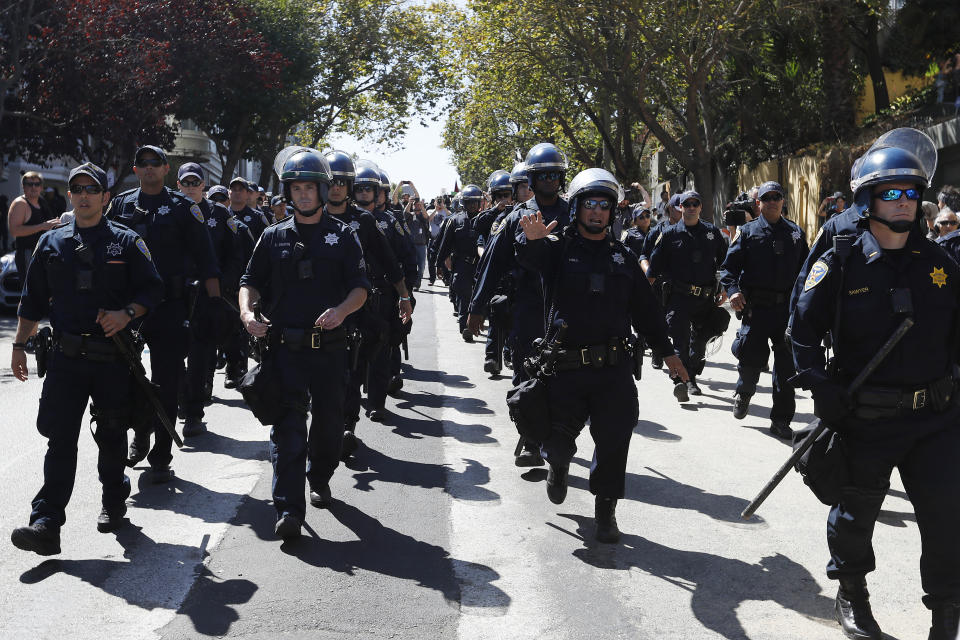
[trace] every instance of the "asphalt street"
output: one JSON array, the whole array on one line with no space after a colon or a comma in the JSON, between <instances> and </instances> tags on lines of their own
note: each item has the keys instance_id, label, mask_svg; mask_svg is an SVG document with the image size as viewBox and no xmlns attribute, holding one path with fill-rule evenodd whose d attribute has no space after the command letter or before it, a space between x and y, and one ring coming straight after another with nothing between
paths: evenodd
<instances>
[{"instance_id":1,"label":"asphalt street","mask_svg":"<svg viewBox=\"0 0 960 640\"><path fill-rule=\"evenodd\" d=\"M216 374L215 404L207 410L208 433L192 439L174 456L175 481L159 486L139 482L143 467L133 471L127 525L110 535L95 530L99 501L95 444L86 429L80 437L77 481L62 535L62 554L49 560L0 543L0 638L412 638L450 639L611 638L842 639L833 617L834 584L826 578L825 508L792 473L750 522L738 519L741 511L790 452L788 444L767 433L770 379L765 373L747 419L734 421L730 405L737 372L728 348L738 323L734 321L700 380L704 395L680 406L665 375L646 366L639 386L641 410L630 450L626 494L616 512L624 538L616 546L593 542L593 500L586 487L593 442L582 433L565 504L557 506L546 500L544 469L522 470L512 464L516 433L504 407L510 379L483 373L483 342L463 343L443 286L420 291L402 392L389 400L386 425L361 421L357 431L365 446L334 477L331 509L309 509L302 539L282 545L274 536L266 429L255 421L236 392L224 389L222 373ZM874 536L879 569L868 578L876 617L891 639L925 639L930 617L920 601L918 532L912 509L896 474ZM5 535L28 521L30 501L40 485L45 441L34 428L41 381L16 382L6 366L0 374L0 402L6 417L0 436L0 527ZM0 362L8 363L15 318L0 317ZM813 418L809 394L800 393L794 429Z\"/></svg>"}]
</instances>

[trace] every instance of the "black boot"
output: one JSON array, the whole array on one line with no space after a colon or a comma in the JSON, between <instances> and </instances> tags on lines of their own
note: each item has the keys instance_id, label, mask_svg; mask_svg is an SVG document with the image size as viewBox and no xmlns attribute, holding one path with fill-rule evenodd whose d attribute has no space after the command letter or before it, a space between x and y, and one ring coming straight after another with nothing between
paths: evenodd
<instances>
[{"instance_id":1,"label":"black boot","mask_svg":"<svg viewBox=\"0 0 960 640\"><path fill-rule=\"evenodd\" d=\"M699 396L702 395L702 391L697 384L695 377L691 376L689 380L686 384L689 395Z\"/></svg>"},{"instance_id":2,"label":"black boot","mask_svg":"<svg viewBox=\"0 0 960 640\"><path fill-rule=\"evenodd\" d=\"M960 633L960 604L949 604L936 607L932 610L932 624L928 638L928 640L958 640Z\"/></svg>"},{"instance_id":3,"label":"black boot","mask_svg":"<svg viewBox=\"0 0 960 640\"><path fill-rule=\"evenodd\" d=\"M200 418L194 417L187 417L184 422L182 433L183 437L192 437L200 435L207 431L206 425L204 423Z\"/></svg>"},{"instance_id":4,"label":"black boot","mask_svg":"<svg viewBox=\"0 0 960 640\"><path fill-rule=\"evenodd\" d=\"M735 394L734 399L733 414L735 419L741 420L747 415L750 403L751 397L750 395Z\"/></svg>"},{"instance_id":5,"label":"black boot","mask_svg":"<svg viewBox=\"0 0 960 640\"><path fill-rule=\"evenodd\" d=\"M521 453L515 457L515 465L518 467L536 467L543 466L544 461L541 455L539 445L533 444L525 440Z\"/></svg>"},{"instance_id":6,"label":"black boot","mask_svg":"<svg viewBox=\"0 0 960 640\"><path fill-rule=\"evenodd\" d=\"M555 465L550 462L547 479L547 495L551 502L555 504L563 504L567 493L567 480L569 465Z\"/></svg>"},{"instance_id":7,"label":"black boot","mask_svg":"<svg viewBox=\"0 0 960 640\"><path fill-rule=\"evenodd\" d=\"M869 600L865 577L843 577L838 580L840 584L835 605L836 617L847 637L856 640L882 640L882 632L873 616Z\"/></svg>"},{"instance_id":8,"label":"black boot","mask_svg":"<svg viewBox=\"0 0 960 640\"><path fill-rule=\"evenodd\" d=\"M111 532L119 528L124 524L125 516L127 509L126 504L122 504L113 508L103 507L97 519L96 527L98 532L105 533Z\"/></svg>"},{"instance_id":9,"label":"black boot","mask_svg":"<svg viewBox=\"0 0 960 640\"><path fill-rule=\"evenodd\" d=\"M355 434L356 422L347 424L343 434L340 460L345 462L352 456L359 447L360 441Z\"/></svg>"},{"instance_id":10,"label":"black boot","mask_svg":"<svg viewBox=\"0 0 960 640\"><path fill-rule=\"evenodd\" d=\"M615 511L617 502L617 498L605 498L600 496L596 496L595 501L595 520L596 526L595 537L599 542L608 543L615 543L619 541L621 534L616 522Z\"/></svg>"},{"instance_id":11,"label":"black boot","mask_svg":"<svg viewBox=\"0 0 960 640\"><path fill-rule=\"evenodd\" d=\"M13 545L20 549L33 552L43 556L59 554L61 551L59 529L49 528L41 523L35 523L29 526L16 528L11 535L11 541Z\"/></svg>"}]
</instances>

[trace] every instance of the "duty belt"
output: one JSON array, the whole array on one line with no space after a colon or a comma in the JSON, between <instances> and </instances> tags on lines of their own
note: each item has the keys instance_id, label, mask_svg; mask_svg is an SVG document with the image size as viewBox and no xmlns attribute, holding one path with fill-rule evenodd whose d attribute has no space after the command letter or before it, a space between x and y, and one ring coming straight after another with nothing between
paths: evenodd
<instances>
[{"instance_id":1,"label":"duty belt","mask_svg":"<svg viewBox=\"0 0 960 640\"><path fill-rule=\"evenodd\" d=\"M714 283L702 285L698 285L676 281L672 281L672 292L697 297L711 297L714 295L715 285Z\"/></svg>"},{"instance_id":2,"label":"duty belt","mask_svg":"<svg viewBox=\"0 0 960 640\"><path fill-rule=\"evenodd\" d=\"M626 359L631 355L628 341L622 338L616 338L605 344L591 345L573 349L560 349L555 366L557 371L566 371L588 366L595 368L601 368L609 366L615 366Z\"/></svg>"},{"instance_id":3,"label":"duty belt","mask_svg":"<svg viewBox=\"0 0 960 640\"><path fill-rule=\"evenodd\" d=\"M878 387L879 386L861 387L855 395L855 416L865 419L876 419L894 417L926 409L941 412L952 403L955 384L953 376L946 376L920 388Z\"/></svg>"},{"instance_id":4,"label":"duty belt","mask_svg":"<svg viewBox=\"0 0 960 640\"><path fill-rule=\"evenodd\" d=\"M342 326L332 330L324 330L319 328L303 329L289 327L281 329L274 334L279 343L294 351L302 349L327 350L334 350L339 347L345 346L347 335L346 331Z\"/></svg>"},{"instance_id":5,"label":"duty belt","mask_svg":"<svg viewBox=\"0 0 960 640\"><path fill-rule=\"evenodd\" d=\"M471 265L476 264L479 258L476 256L457 256L457 260L464 262Z\"/></svg>"},{"instance_id":6,"label":"duty belt","mask_svg":"<svg viewBox=\"0 0 960 640\"><path fill-rule=\"evenodd\" d=\"M774 306L788 302L790 298L790 291L785 292L769 289L763 289L745 288L744 290L748 303L761 306Z\"/></svg>"},{"instance_id":7,"label":"duty belt","mask_svg":"<svg viewBox=\"0 0 960 640\"><path fill-rule=\"evenodd\" d=\"M110 362L120 360L121 356L112 340L106 337L87 334L74 334L63 332L56 332L53 336L53 347L61 352L66 356L72 358L81 358L101 362Z\"/></svg>"}]
</instances>

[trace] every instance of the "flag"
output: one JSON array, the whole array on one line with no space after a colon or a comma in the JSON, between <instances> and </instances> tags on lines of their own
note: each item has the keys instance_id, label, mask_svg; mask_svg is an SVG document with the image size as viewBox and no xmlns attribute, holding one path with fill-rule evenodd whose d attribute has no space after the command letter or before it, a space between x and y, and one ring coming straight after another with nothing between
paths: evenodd
<instances>
[{"instance_id":1,"label":"flag","mask_svg":"<svg viewBox=\"0 0 960 640\"><path fill-rule=\"evenodd\" d=\"M460 191L457 180L455 180L455 184L453 189L453 193L457 193Z\"/></svg>"}]
</instances>

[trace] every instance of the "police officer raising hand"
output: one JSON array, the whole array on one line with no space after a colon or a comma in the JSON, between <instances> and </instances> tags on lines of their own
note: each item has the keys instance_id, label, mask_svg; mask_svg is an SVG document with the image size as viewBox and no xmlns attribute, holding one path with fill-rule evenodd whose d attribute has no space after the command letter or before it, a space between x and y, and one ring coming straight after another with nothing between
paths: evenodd
<instances>
[{"instance_id":1,"label":"police officer raising hand","mask_svg":"<svg viewBox=\"0 0 960 640\"><path fill-rule=\"evenodd\" d=\"M539 209L535 214L522 216L520 220L520 224L527 239L532 240L542 239L551 233L556 227L558 223L557 220L552 220L545 226L543 222L543 217Z\"/></svg>"}]
</instances>

